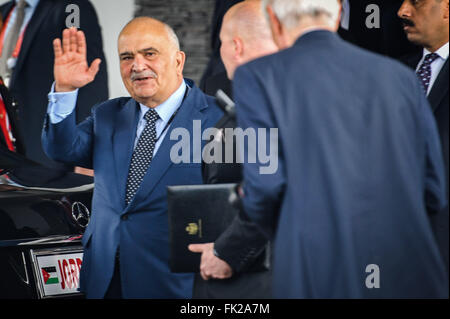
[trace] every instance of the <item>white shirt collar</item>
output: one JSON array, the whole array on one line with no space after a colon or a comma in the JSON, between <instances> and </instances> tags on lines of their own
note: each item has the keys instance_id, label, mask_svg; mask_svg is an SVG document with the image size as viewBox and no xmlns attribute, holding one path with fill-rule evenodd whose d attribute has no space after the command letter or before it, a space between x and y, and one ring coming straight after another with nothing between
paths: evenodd
<instances>
[{"instance_id":1,"label":"white shirt collar","mask_svg":"<svg viewBox=\"0 0 450 319\"><path fill-rule=\"evenodd\" d=\"M155 107L154 109L162 120L166 123L169 121L173 114L178 108L181 104L183 100L187 88L184 79L181 84L177 90L165 101L161 104ZM149 109L150 108L140 103L141 117L140 115L141 120Z\"/></svg>"},{"instance_id":2,"label":"white shirt collar","mask_svg":"<svg viewBox=\"0 0 450 319\"><path fill-rule=\"evenodd\" d=\"M449 57L449 42L447 42L447 43L440 47L435 53L439 55L439 57L445 60ZM423 56L425 56L428 54L433 53L424 48L423 52Z\"/></svg>"}]
</instances>

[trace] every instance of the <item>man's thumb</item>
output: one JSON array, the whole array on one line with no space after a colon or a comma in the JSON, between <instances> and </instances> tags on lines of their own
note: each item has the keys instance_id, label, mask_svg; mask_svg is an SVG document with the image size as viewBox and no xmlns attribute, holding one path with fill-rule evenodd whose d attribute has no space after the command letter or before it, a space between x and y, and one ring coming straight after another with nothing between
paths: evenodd
<instances>
[{"instance_id":1,"label":"man's thumb","mask_svg":"<svg viewBox=\"0 0 450 319\"><path fill-rule=\"evenodd\" d=\"M189 250L196 253L202 253L204 249L204 244L190 244L188 247Z\"/></svg>"},{"instance_id":2,"label":"man's thumb","mask_svg":"<svg viewBox=\"0 0 450 319\"><path fill-rule=\"evenodd\" d=\"M102 61L100 61L102 60L97 58L92 62L90 67L88 71L92 78L94 78L98 72L99 71L99 67Z\"/></svg>"}]
</instances>

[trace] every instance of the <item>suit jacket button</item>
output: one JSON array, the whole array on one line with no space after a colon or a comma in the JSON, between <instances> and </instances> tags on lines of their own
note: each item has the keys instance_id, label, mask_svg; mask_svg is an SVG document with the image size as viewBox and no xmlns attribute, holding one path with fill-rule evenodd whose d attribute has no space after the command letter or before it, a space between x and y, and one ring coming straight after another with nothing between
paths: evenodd
<instances>
[{"instance_id":1,"label":"suit jacket button","mask_svg":"<svg viewBox=\"0 0 450 319\"><path fill-rule=\"evenodd\" d=\"M121 220L125 221L128 220L128 214L125 214L121 216Z\"/></svg>"}]
</instances>

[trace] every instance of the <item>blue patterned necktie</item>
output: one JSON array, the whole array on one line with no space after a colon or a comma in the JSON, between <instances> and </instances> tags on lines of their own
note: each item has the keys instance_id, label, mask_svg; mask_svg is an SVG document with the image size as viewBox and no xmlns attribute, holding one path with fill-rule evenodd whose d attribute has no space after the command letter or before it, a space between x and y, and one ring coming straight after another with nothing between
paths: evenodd
<instances>
[{"instance_id":1,"label":"blue patterned necktie","mask_svg":"<svg viewBox=\"0 0 450 319\"><path fill-rule=\"evenodd\" d=\"M156 131L155 122L159 119L159 115L153 109L149 109L144 116L144 118L147 122L145 127L139 138L138 142L133 153L129 170L127 182L125 201L127 205L130 203L137 191L149 166L152 159L156 140Z\"/></svg>"},{"instance_id":2,"label":"blue patterned necktie","mask_svg":"<svg viewBox=\"0 0 450 319\"><path fill-rule=\"evenodd\" d=\"M428 92L428 88L430 83L431 75L431 64L440 56L435 53L431 53L426 55L422 64L418 70L417 73L418 76L426 93Z\"/></svg>"}]
</instances>

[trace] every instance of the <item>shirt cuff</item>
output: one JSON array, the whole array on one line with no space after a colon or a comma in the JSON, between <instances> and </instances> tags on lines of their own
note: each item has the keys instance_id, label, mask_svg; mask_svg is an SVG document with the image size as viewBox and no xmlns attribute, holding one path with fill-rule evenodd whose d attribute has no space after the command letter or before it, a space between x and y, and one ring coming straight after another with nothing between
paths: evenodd
<instances>
[{"instance_id":1,"label":"shirt cuff","mask_svg":"<svg viewBox=\"0 0 450 319\"><path fill-rule=\"evenodd\" d=\"M75 108L78 94L78 88L74 91L68 92L54 92L55 83L53 83L50 93L48 95L49 102L47 110L47 114L49 115L50 121L52 124L56 124L64 120L68 116L72 113Z\"/></svg>"}]
</instances>

